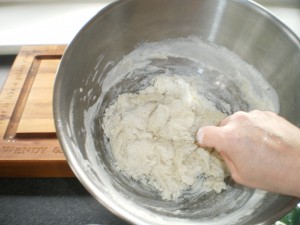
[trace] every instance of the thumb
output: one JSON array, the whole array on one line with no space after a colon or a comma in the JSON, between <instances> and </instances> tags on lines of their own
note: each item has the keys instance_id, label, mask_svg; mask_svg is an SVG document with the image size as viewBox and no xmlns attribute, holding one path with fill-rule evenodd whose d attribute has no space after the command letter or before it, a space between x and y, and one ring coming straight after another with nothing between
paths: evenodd
<instances>
[{"instance_id":1,"label":"thumb","mask_svg":"<svg viewBox=\"0 0 300 225\"><path fill-rule=\"evenodd\" d=\"M197 131L196 137L197 143L197 144L202 147L217 148L218 143L220 143L220 127L212 126L206 126L201 128Z\"/></svg>"}]
</instances>

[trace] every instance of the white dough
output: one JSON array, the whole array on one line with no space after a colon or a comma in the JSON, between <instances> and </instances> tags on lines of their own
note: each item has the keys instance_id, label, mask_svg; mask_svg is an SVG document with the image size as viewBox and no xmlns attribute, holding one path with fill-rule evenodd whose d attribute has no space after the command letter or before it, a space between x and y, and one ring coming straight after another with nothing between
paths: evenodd
<instances>
[{"instance_id":1,"label":"white dough","mask_svg":"<svg viewBox=\"0 0 300 225\"><path fill-rule=\"evenodd\" d=\"M195 143L195 134L198 128L207 125L217 125L226 115L217 110L215 106L205 98L199 95L189 83L179 76L158 76L154 80L152 85L136 94L127 93L119 95L116 101L106 109L103 124L104 131L110 142L112 152L119 170L135 179L152 186L159 190L163 199L170 200L175 200L179 198L183 191L193 187L201 180L203 189L207 191L213 190L219 192L227 187L224 182L224 178L228 175L228 171L223 161L217 152L200 148Z\"/></svg>"}]
</instances>

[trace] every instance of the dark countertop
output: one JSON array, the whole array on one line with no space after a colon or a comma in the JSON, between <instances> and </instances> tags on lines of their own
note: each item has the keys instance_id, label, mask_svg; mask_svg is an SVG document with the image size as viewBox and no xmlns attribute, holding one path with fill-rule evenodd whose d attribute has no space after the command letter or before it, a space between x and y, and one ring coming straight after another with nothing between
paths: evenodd
<instances>
[{"instance_id":1,"label":"dark countertop","mask_svg":"<svg viewBox=\"0 0 300 225\"><path fill-rule=\"evenodd\" d=\"M115 225L122 225L127 223L118 218L96 201L85 189L76 178L0 178L0 225L15 225L19 224L26 225L42 224L49 225L57 225L61 224L65 225L70 224L80 224L84 225L88 224Z\"/></svg>"}]
</instances>

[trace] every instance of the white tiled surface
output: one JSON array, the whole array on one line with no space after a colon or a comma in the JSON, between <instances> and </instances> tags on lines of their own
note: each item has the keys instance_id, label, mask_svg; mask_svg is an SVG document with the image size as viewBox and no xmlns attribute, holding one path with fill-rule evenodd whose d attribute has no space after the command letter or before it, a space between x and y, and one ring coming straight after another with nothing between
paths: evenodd
<instances>
[{"instance_id":1,"label":"white tiled surface","mask_svg":"<svg viewBox=\"0 0 300 225\"><path fill-rule=\"evenodd\" d=\"M18 52L19 47L23 45L63 44L68 44L84 24L100 10L113 0L98 0L100 1L62 2L44 2L18 3L0 3L0 55L7 54L12 54Z\"/></svg>"},{"instance_id":2,"label":"white tiled surface","mask_svg":"<svg viewBox=\"0 0 300 225\"><path fill-rule=\"evenodd\" d=\"M4 3L0 1L0 55L17 53L21 45L66 44L68 44L84 24L100 10L114 0L104 0L68 1L59 2L55 1L35 1L27 3L24 1L12 3ZM268 9L281 20L285 23L300 37L300 8L288 6L288 7L270 6L266 5L267 10Z\"/></svg>"}]
</instances>

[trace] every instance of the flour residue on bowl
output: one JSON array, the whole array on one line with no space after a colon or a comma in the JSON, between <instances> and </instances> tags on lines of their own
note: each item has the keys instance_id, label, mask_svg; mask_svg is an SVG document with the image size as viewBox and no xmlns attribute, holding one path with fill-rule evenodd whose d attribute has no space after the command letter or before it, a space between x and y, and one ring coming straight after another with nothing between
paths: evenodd
<instances>
[{"instance_id":1,"label":"flour residue on bowl","mask_svg":"<svg viewBox=\"0 0 300 225\"><path fill-rule=\"evenodd\" d=\"M200 149L195 143L195 132L199 127L207 125L216 125L226 116L240 110L249 111L256 109L279 112L279 102L276 92L258 71L227 49L204 41L196 37L169 39L162 41L142 44L125 56L118 62L109 63L110 70L105 72L101 78L100 86L102 92L97 101L89 110L85 118L90 126L94 128L94 120L99 121L101 138L99 151L105 157L104 166L111 172L113 185L119 190L125 187L127 192L139 196L144 196L156 202L157 192L161 193L163 199L177 200L180 202L191 201L195 202L194 212L199 213L199 199L211 190L215 193L220 193L222 201L218 205L212 204L213 210L223 212L225 205L228 209L239 208L239 205L229 203L225 201L226 196L236 196L242 206L247 200L246 196L252 196L231 188L227 188L224 182L227 172L223 161L216 152ZM86 126L87 136L92 138L86 140L87 146L93 142L94 133ZM209 172L208 167L214 167Z\"/></svg>"},{"instance_id":2,"label":"flour residue on bowl","mask_svg":"<svg viewBox=\"0 0 300 225\"><path fill-rule=\"evenodd\" d=\"M160 191L163 199L172 200L176 200L181 195L183 190L190 188L200 182L203 190L219 192L227 187L223 180L228 174L225 163L216 151L201 148L195 144L195 133L199 127L207 125L217 125L226 115L218 110L215 106L204 97L199 95L195 89L186 81L182 77L176 76L159 76L153 79L153 84L145 89L136 94L126 93L119 95L116 101L106 109L103 124L104 132L109 139L114 158L115 158L118 170L122 171L134 179L154 187ZM200 177L205 179L198 179Z\"/></svg>"}]
</instances>

